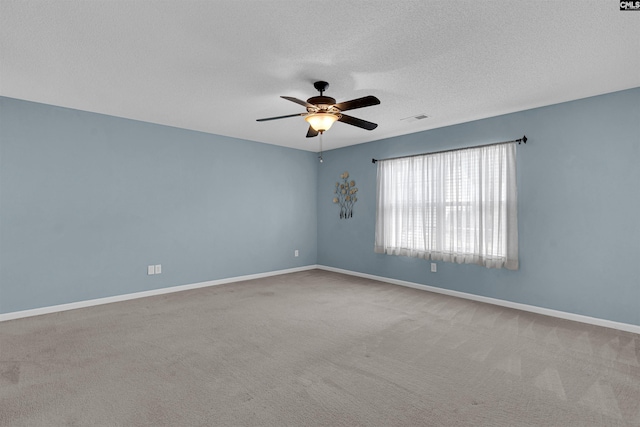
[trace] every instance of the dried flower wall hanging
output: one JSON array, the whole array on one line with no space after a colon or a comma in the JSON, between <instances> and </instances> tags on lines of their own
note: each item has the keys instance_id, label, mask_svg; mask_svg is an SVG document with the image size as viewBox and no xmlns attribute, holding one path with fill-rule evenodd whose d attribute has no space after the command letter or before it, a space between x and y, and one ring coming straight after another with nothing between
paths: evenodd
<instances>
[{"instance_id":1,"label":"dried flower wall hanging","mask_svg":"<svg viewBox=\"0 0 640 427\"><path fill-rule=\"evenodd\" d=\"M340 219L346 219L353 217L353 206L357 199L356 194L358 190L355 186L355 180L348 181L349 173L345 171L340 177L344 182L336 182L334 192L335 195L332 202L340 205Z\"/></svg>"}]
</instances>

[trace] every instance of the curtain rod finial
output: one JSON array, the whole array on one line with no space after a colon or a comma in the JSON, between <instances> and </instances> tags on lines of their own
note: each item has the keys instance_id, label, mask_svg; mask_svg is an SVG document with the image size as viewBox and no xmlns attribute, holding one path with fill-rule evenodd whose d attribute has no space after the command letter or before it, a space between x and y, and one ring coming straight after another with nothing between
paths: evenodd
<instances>
[{"instance_id":1,"label":"curtain rod finial","mask_svg":"<svg viewBox=\"0 0 640 427\"><path fill-rule=\"evenodd\" d=\"M372 163L376 164L375 163L378 161L376 159L372 158Z\"/></svg>"},{"instance_id":2,"label":"curtain rod finial","mask_svg":"<svg viewBox=\"0 0 640 427\"><path fill-rule=\"evenodd\" d=\"M527 140L528 140L525 134L522 139L521 139L523 143L525 143L526 145Z\"/></svg>"}]
</instances>

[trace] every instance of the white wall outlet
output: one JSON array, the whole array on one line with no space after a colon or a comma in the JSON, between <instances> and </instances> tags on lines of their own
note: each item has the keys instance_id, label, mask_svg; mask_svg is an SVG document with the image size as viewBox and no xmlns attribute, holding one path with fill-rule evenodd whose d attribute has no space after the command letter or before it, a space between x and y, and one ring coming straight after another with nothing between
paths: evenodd
<instances>
[{"instance_id":1,"label":"white wall outlet","mask_svg":"<svg viewBox=\"0 0 640 427\"><path fill-rule=\"evenodd\" d=\"M299 255L299 251L296 249L294 252L294 257L298 257Z\"/></svg>"},{"instance_id":2,"label":"white wall outlet","mask_svg":"<svg viewBox=\"0 0 640 427\"><path fill-rule=\"evenodd\" d=\"M160 274L162 273L162 269L160 264L156 265L155 264L154 271L155 269L155 274Z\"/></svg>"},{"instance_id":3,"label":"white wall outlet","mask_svg":"<svg viewBox=\"0 0 640 427\"><path fill-rule=\"evenodd\" d=\"M437 272L437 264L435 263L431 263L430 269L431 269L430 271L434 273Z\"/></svg>"},{"instance_id":4,"label":"white wall outlet","mask_svg":"<svg viewBox=\"0 0 640 427\"><path fill-rule=\"evenodd\" d=\"M155 273L155 266L153 265L149 265L147 270L147 274L150 275L154 275Z\"/></svg>"}]
</instances>

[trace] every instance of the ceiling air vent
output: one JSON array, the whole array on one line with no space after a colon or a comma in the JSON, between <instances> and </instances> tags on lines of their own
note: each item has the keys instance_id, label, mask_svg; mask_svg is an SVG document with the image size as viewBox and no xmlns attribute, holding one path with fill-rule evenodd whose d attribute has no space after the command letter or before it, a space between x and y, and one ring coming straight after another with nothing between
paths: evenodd
<instances>
[{"instance_id":1,"label":"ceiling air vent","mask_svg":"<svg viewBox=\"0 0 640 427\"><path fill-rule=\"evenodd\" d=\"M401 121L408 122L406 123L414 122L419 120L428 119L426 118L430 117L425 114L424 113L416 115L401 119Z\"/></svg>"}]
</instances>

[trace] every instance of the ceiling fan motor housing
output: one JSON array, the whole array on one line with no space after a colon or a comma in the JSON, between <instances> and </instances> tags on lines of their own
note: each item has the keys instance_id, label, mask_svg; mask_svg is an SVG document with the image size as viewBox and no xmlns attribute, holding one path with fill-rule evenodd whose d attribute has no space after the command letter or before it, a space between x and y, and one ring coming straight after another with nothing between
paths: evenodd
<instances>
[{"instance_id":1,"label":"ceiling fan motor housing","mask_svg":"<svg viewBox=\"0 0 640 427\"><path fill-rule=\"evenodd\" d=\"M336 100L332 97L320 96L316 96L308 99L307 102L316 106L322 111L328 110L331 107L336 104ZM308 108L308 112L312 110L311 108Z\"/></svg>"}]
</instances>

